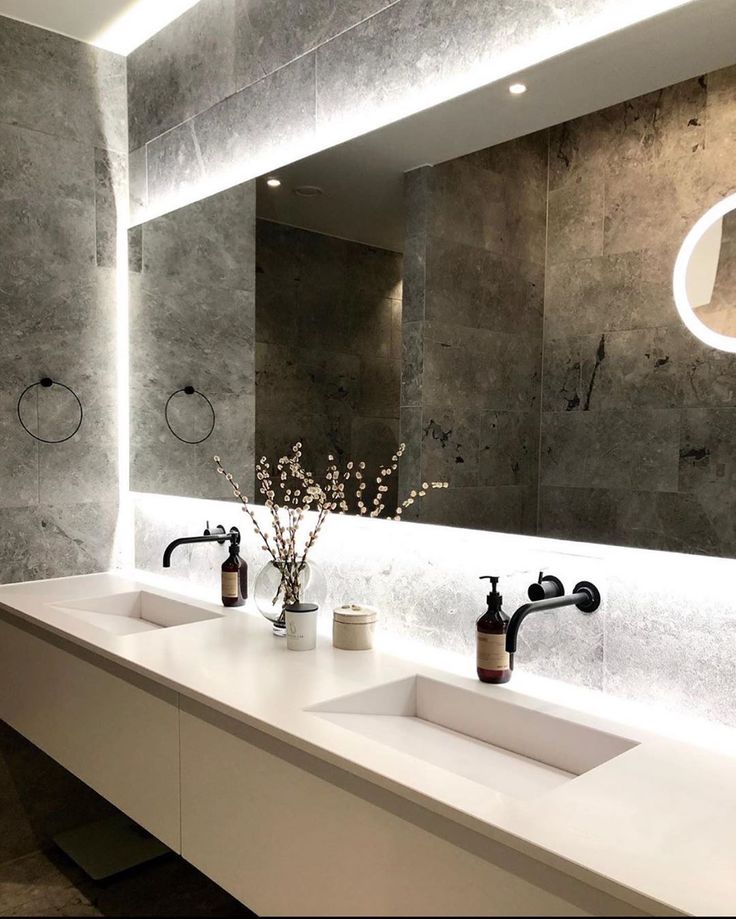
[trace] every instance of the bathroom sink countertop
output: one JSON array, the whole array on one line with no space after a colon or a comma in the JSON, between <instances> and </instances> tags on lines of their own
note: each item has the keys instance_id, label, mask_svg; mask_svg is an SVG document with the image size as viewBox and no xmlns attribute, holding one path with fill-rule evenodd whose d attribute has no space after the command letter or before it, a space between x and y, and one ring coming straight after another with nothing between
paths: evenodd
<instances>
[{"instance_id":1,"label":"bathroom sink countertop","mask_svg":"<svg viewBox=\"0 0 736 919\"><path fill-rule=\"evenodd\" d=\"M288 652L285 641L272 636L269 624L253 611L223 609L186 582L138 572L100 574L0 587L0 607L10 619L17 617L78 644L201 703L406 798L461 825L503 843L653 914L732 915L736 908L736 874L732 869L736 844L736 732L722 730L720 747L693 744L641 727L641 723L605 720L596 714L590 692L566 689L563 694L545 690L545 682L524 677L522 659L510 685L489 687L474 679L469 660L466 675L430 666L423 654L337 651L323 635L315 652ZM531 797L515 797L359 732L344 729L337 719L322 717L308 709L336 698L416 676L519 706L521 714L543 713L629 740L631 748L584 773ZM180 602L184 625L116 634L97 627L87 598L131 594L142 590ZM192 622L192 606L211 618Z\"/></svg>"}]
</instances>

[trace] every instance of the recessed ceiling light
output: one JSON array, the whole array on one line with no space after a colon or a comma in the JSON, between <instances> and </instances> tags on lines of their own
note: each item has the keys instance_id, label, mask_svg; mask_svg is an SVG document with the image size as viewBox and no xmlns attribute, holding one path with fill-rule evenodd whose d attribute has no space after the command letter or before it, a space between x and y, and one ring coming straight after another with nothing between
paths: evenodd
<instances>
[{"instance_id":1,"label":"recessed ceiling light","mask_svg":"<svg viewBox=\"0 0 736 919\"><path fill-rule=\"evenodd\" d=\"M295 187L294 194L303 197L317 197L323 195L324 191L320 186L306 185Z\"/></svg>"},{"instance_id":2,"label":"recessed ceiling light","mask_svg":"<svg viewBox=\"0 0 736 919\"><path fill-rule=\"evenodd\" d=\"M267 185L272 188L277 188L281 186L281 182L278 178L274 177L269 177L266 181Z\"/></svg>"},{"instance_id":3,"label":"recessed ceiling light","mask_svg":"<svg viewBox=\"0 0 736 919\"><path fill-rule=\"evenodd\" d=\"M524 83L519 82L509 85L509 92L514 95L521 95L527 91L527 87Z\"/></svg>"}]
</instances>

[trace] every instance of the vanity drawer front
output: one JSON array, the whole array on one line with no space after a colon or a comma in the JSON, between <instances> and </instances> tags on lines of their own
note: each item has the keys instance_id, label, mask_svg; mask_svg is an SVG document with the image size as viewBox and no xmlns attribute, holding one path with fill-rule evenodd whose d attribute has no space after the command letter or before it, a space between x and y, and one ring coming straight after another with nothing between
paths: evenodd
<instances>
[{"instance_id":1,"label":"vanity drawer front","mask_svg":"<svg viewBox=\"0 0 736 919\"><path fill-rule=\"evenodd\" d=\"M88 653L65 642L39 635L37 631L0 620L0 718L170 847L179 851L178 695L127 673L104 661L92 662Z\"/></svg>"},{"instance_id":2,"label":"vanity drawer front","mask_svg":"<svg viewBox=\"0 0 736 919\"><path fill-rule=\"evenodd\" d=\"M443 819L270 737L181 698L182 855L259 915L565 915L644 915L637 910L506 847L471 833L467 836L453 823L449 839L438 833Z\"/></svg>"}]
</instances>

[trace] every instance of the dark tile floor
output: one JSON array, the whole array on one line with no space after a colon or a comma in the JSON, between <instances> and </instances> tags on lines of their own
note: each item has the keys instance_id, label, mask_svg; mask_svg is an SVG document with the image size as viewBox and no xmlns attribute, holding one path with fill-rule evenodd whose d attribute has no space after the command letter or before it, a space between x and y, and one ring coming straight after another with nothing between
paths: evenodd
<instances>
[{"instance_id":1,"label":"dark tile floor","mask_svg":"<svg viewBox=\"0 0 736 919\"><path fill-rule=\"evenodd\" d=\"M242 917L255 915L176 855L168 855L102 882L91 881L76 865L56 848L45 852L33 852L0 866L0 916L79 917L96 916L143 917Z\"/></svg>"}]
</instances>

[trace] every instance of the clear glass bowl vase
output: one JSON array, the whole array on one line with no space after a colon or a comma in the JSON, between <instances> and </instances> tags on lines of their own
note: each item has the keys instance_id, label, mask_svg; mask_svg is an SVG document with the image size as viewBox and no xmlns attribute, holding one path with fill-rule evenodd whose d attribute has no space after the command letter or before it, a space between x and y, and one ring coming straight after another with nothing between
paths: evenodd
<instances>
[{"instance_id":1,"label":"clear glass bowl vase","mask_svg":"<svg viewBox=\"0 0 736 919\"><path fill-rule=\"evenodd\" d=\"M300 573L299 580L299 597L285 596L282 572L286 565L294 565L294 562L277 562L270 560L258 573L254 586L254 597L257 609L267 619L273 623L273 631L275 635L282 636L286 634L284 606L298 601L313 603L320 607L324 606L327 593L327 583L322 570L313 562L306 562Z\"/></svg>"}]
</instances>

